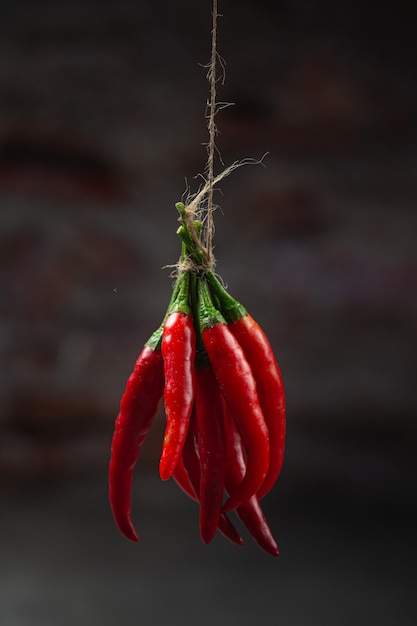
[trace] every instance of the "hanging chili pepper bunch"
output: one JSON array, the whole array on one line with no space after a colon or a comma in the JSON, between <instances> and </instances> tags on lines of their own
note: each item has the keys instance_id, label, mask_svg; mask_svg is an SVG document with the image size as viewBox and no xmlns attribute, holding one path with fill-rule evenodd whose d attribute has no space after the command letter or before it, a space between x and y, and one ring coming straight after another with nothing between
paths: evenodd
<instances>
[{"instance_id":1,"label":"hanging chili pepper bunch","mask_svg":"<svg viewBox=\"0 0 417 626\"><path fill-rule=\"evenodd\" d=\"M278 478L283 462L285 438L285 397L281 374L270 344L263 331L241 304L233 299L217 278L207 262L207 254L200 242L202 222L187 220L184 204L178 203L182 224L178 230L183 242L181 258L171 300L162 324L149 339L138 358L121 401L113 438L109 471L110 502L116 524L125 536L134 541L138 539L131 517L131 491L133 471L143 442L152 424L159 402L163 396L166 416L166 426L159 468L160 477L165 481L172 477L183 491L200 504L200 532L203 543L210 543L217 530L239 546L244 542L228 514L234 510L252 537L269 554L278 556L279 550L260 506L260 499L268 493Z\"/></svg>"}]
</instances>

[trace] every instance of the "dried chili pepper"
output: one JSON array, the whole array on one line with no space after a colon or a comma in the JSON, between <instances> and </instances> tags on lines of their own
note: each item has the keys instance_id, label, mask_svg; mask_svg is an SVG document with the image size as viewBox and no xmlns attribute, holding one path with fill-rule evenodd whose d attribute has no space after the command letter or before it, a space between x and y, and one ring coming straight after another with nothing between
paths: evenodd
<instances>
[{"instance_id":1,"label":"dried chili pepper","mask_svg":"<svg viewBox=\"0 0 417 626\"><path fill-rule=\"evenodd\" d=\"M159 468L160 476L163 480L169 479L173 474L184 444L194 399L194 364L196 349L196 335L189 300L189 273L184 273L180 279L180 286L178 296L170 309L164 325L161 348L163 357L165 378L164 401L167 422Z\"/></svg>"},{"instance_id":2,"label":"dried chili pepper","mask_svg":"<svg viewBox=\"0 0 417 626\"><path fill-rule=\"evenodd\" d=\"M199 296L200 320L203 342L221 390L230 410L238 431L243 441L247 458L247 467L245 475L241 483L230 496L223 507L224 511L233 510L256 493L264 482L268 469L270 456L268 431L260 405L252 372L242 349L221 315L213 306L205 281L202 278L199 282Z\"/></svg>"},{"instance_id":3,"label":"dried chili pepper","mask_svg":"<svg viewBox=\"0 0 417 626\"><path fill-rule=\"evenodd\" d=\"M259 400L269 432L271 455L269 469L264 482L257 494L259 499L270 491L278 478L282 468L284 457L286 426L286 417L285 394L281 372L270 343L263 330L247 312L245 308L228 293L211 271L207 276L211 290L219 304L220 309L227 322L229 328L242 348L251 368L256 383Z\"/></svg>"}]
</instances>

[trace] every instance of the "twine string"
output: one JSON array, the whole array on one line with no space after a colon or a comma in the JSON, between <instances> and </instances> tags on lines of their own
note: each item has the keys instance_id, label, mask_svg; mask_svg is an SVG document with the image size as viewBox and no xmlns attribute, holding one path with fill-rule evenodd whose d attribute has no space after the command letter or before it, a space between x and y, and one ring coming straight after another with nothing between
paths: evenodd
<instances>
[{"instance_id":1,"label":"twine string","mask_svg":"<svg viewBox=\"0 0 417 626\"><path fill-rule=\"evenodd\" d=\"M210 101L208 129L209 133L208 160L208 186L207 209L207 233L206 238L207 260L209 265L213 266L213 236L214 232L213 215L214 172L214 161L215 147L216 127L215 123L216 107L216 74L217 52L217 23L218 17L217 0L213 0L212 22L211 57L210 68L208 76L210 83Z\"/></svg>"},{"instance_id":2,"label":"twine string","mask_svg":"<svg viewBox=\"0 0 417 626\"><path fill-rule=\"evenodd\" d=\"M218 176L214 176L214 165L216 149L215 141L217 132L215 123L216 109L216 102L217 62L218 58L217 45L218 1L213 0L212 12L211 57L208 66L207 78L210 86L210 94L207 104L207 112L209 141L207 145L208 157L203 187L193 196L189 197L184 209L183 218L195 244L202 253L205 259L204 270L214 269L213 242L214 227L213 212L213 197L215 184L229 173L230 168ZM197 217L205 222L203 235L199 236L196 231L194 222ZM179 262L180 267L190 269L194 261L188 258Z\"/></svg>"},{"instance_id":3,"label":"twine string","mask_svg":"<svg viewBox=\"0 0 417 626\"><path fill-rule=\"evenodd\" d=\"M219 63L222 73L221 79L224 83L225 65L217 50L218 1L213 0L212 12L211 57L208 66L207 78L210 86L210 96L207 103L207 112L209 141L207 147L208 157L203 186L196 194L189 196L182 212L182 217L195 245L204 259L204 263L197 262L188 256L181 259L177 265L179 270L204 272L214 270L215 262L213 251L214 222L213 215L214 209L213 200L214 190L216 185L235 170L244 165L262 163L266 155L259 160L248 158L236 161L222 171L219 175L214 175L214 165L216 150L216 136L217 130L215 120L217 111L230 105L230 103L216 103L217 63ZM204 223L203 234L197 233L194 222L197 218ZM221 157L219 162L223 163Z\"/></svg>"}]
</instances>

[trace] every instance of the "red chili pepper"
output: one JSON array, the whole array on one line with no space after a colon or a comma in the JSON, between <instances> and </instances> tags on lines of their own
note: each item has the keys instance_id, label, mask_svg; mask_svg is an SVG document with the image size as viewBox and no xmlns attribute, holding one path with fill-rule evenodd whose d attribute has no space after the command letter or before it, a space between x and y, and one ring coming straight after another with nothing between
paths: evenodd
<instances>
[{"instance_id":1,"label":"red chili pepper","mask_svg":"<svg viewBox=\"0 0 417 626\"><path fill-rule=\"evenodd\" d=\"M198 499L195 492L185 467L182 456L177 463L173 476L175 481L178 485L192 500L197 501Z\"/></svg>"},{"instance_id":2,"label":"red chili pepper","mask_svg":"<svg viewBox=\"0 0 417 626\"><path fill-rule=\"evenodd\" d=\"M161 349L164 361L165 384L164 395L166 418L167 422L159 468L160 476L165 481L172 476L182 451L187 432L189 421L194 400L194 365L196 350L196 336L189 301L189 274L185 273L180 280L182 281L177 299L170 310L164 326Z\"/></svg>"},{"instance_id":3,"label":"red chili pepper","mask_svg":"<svg viewBox=\"0 0 417 626\"><path fill-rule=\"evenodd\" d=\"M114 519L121 532L132 541L139 541L131 517L131 489L134 468L138 458L142 444L151 426L164 390L164 376L163 359L161 351L161 343L164 323L167 313L163 322L150 338L137 359L133 372L129 378L120 405L120 411L117 417L111 448L111 457L109 467L109 496ZM180 281L176 280L168 310L175 302L179 294Z\"/></svg>"},{"instance_id":4,"label":"red chili pepper","mask_svg":"<svg viewBox=\"0 0 417 626\"><path fill-rule=\"evenodd\" d=\"M228 327L235 337L242 348L252 370L256 383L259 400L269 432L271 456L269 469L264 482L257 494L259 499L270 491L278 478L283 465L285 445L286 427L286 417L285 392L281 373L269 341L262 329L248 313L242 305L229 295L211 272L208 277L211 288L220 304L221 312L229 323Z\"/></svg>"},{"instance_id":5,"label":"red chili pepper","mask_svg":"<svg viewBox=\"0 0 417 626\"><path fill-rule=\"evenodd\" d=\"M211 366L207 364L196 368L195 380L196 384L196 396L195 400L197 429L198 434L197 441L200 464L200 532L203 542L207 544L212 540L217 528L221 511L227 462L227 456L226 435L224 421L224 401L218 383Z\"/></svg>"},{"instance_id":6,"label":"red chili pepper","mask_svg":"<svg viewBox=\"0 0 417 626\"><path fill-rule=\"evenodd\" d=\"M199 292L200 320L203 342L221 390L230 410L244 445L247 457L247 468L244 478L234 493L230 494L222 510L227 511L236 508L255 494L264 482L268 470L270 453L269 446L269 436L262 411L260 406L253 374L242 349L234 336L230 331L220 313L213 307L206 283L200 279Z\"/></svg>"},{"instance_id":7,"label":"red chili pepper","mask_svg":"<svg viewBox=\"0 0 417 626\"><path fill-rule=\"evenodd\" d=\"M164 378L162 354L159 348L154 348L146 345L137 359L134 370L127 383L126 389L121 401L120 412L116 420L115 429L112 441L111 454L109 469L109 492L111 507L115 521L121 532L129 539L133 541L138 541L138 537L131 519L131 491L133 472L142 444L152 424L164 387Z\"/></svg>"},{"instance_id":8,"label":"red chili pepper","mask_svg":"<svg viewBox=\"0 0 417 626\"><path fill-rule=\"evenodd\" d=\"M285 393L281 373L270 344L264 332L249 314L228 326L242 347L251 367L256 382L260 402L269 431L271 451L270 466L265 480L257 494L259 499L269 492L278 478L281 471L284 459L286 428L286 418Z\"/></svg>"},{"instance_id":9,"label":"red chili pepper","mask_svg":"<svg viewBox=\"0 0 417 626\"><path fill-rule=\"evenodd\" d=\"M197 449L197 435L195 414L193 411L190 421L189 428L183 449L182 458L178 463L174 474L174 478L183 490L194 500L199 501L200 497L200 462ZM230 520L226 514L222 512L219 519L218 526L224 536L237 545L243 545L243 541L234 525Z\"/></svg>"},{"instance_id":10,"label":"red chili pepper","mask_svg":"<svg viewBox=\"0 0 417 626\"><path fill-rule=\"evenodd\" d=\"M241 305L230 296L206 267L205 251L197 246L202 224L195 221L193 235L189 232L185 210L182 204L182 225L178 231L183 240L181 267L194 268L180 273L163 323L146 344L138 358L122 399L113 437L109 474L110 501L115 520L122 533L135 542L138 538L131 517L131 491L133 471L143 442L155 416L160 398L164 395L166 426L159 468L161 479L173 477L189 496L200 503L200 534L204 543L209 543L218 529L233 542L242 545L243 541L225 512L235 509L251 535L266 552L277 557L279 551L259 504L259 498L272 487L282 466L285 437L285 398L281 375L270 345L262 330ZM229 496L222 508L224 488ZM271 461L270 437L274 448Z\"/></svg>"},{"instance_id":11,"label":"red chili pepper","mask_svg":"<svg viewBox=\"0 0 417 626\"><path fill-rule=\"evenodd\" d=\"M263 549L272 556L279 556L279 550L261 508L257 495L254 495L238 507L236 512L251 535L260 546ZM229 454L229 459L225 482L226 489L229 493L233 493L242 480L245 474L246 468L241 439L237 431L234 423L227 408L224 415L226 425Z\"/></svg>"}]
</instances>

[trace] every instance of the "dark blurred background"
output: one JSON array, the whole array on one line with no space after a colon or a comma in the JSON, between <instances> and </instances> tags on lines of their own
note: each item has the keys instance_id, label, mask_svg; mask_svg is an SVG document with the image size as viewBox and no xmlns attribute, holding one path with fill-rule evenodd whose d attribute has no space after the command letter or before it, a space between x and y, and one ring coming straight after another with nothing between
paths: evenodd
<instances>
[{"instance_id":1,"label":"dark blurred background","mask_svg":"<svg viewBox=\"0 0 417 626\"><path fill-rule=\"evenodd\" d=\"M107 501L107 468L114 421L121 395L139 349L160 321L169 298L172 280L164 266L176 262L179 252L175 204L189 186L195 191L206 162L205 106L208 90L203 68L210 56L211 1L15 1L2 8L0 26L0 463L0 622L6 626L138 625L150 626L275 623L285 626L415 625L416 425L417 197L415 8L402 1L332 3L328 0L220 0L219 49L227 63L226 84L219 88L218 100L236 103L218 115L218 143L225 165L245 157L260 158L268 151L264 167L244 167L222 183L216 225L217 270L268 333L281 365L288 395L288 435L285 467L277 486L264 501L265 511L282 550L275 560L261 552L246 534L244 548L235 548L220 536L207 548L199 541L197 508L172 484L159 482L157 470L165 417L160 412L135 473L133 510L142 542L130 545L115 529Z\"/></svg>"}]
</instances>

